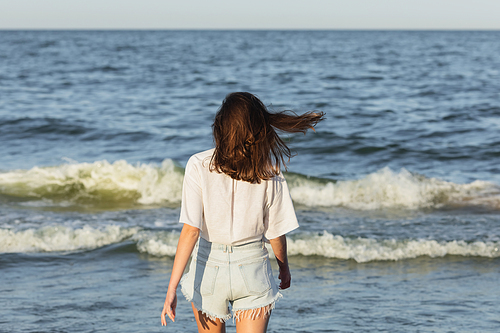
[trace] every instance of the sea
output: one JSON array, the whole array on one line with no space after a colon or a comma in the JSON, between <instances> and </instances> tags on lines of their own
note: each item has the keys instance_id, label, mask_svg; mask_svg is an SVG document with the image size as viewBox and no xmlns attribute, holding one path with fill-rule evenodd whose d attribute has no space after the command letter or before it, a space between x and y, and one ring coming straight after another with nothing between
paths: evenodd
<instances>
[{"instance_id":1,"label":"sea","mask_svg":"<svg viewBox=\"0 0 500 333\"><path fill-rule=\"evenodd\" d=\"M211 123L224 97L232 91L254 92L272 111L290 110L299 113L315 110L324 111L327 119L306 134L282 134L294 154L285 173L301 228L288 234L288 251L293 283L274 309L267 332L500 332L500 31L92 31L4 31L0 31L0 332L197 332L190 304L179 294L176 322L161 328L160 317L181 227L178 223L184 167L190 155L213 147ZM228 321L227 332L235 332L235 323ZM278 267L272 260L276 280Z\"/></svg>"}]
</instances>

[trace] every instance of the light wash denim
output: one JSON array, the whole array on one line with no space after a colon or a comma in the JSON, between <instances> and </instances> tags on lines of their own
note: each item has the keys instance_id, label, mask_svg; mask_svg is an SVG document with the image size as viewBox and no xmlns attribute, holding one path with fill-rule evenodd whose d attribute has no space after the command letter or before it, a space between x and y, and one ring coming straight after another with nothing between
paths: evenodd
<instances>
[{"instance_id":1,"label":"light wash denim","mask_svg":"<svg viewBox=\"0 0 500 333\"><path fill-rule=\"evenodd\" d=\"M187 300L193 302L195 307L212 319L217 318L224 322L232 317L229 308L229 303L237 321L244 310L256 310L250 315L260 315L262 310L266 316L274 307L275 303L281 296L273 276L268 253L263 241L259 241L236 246L232 246L209 242L204 239L200 238L194 250L188 273L184 275L181 281L182 291Z\"/></svg>"}]
</instances>

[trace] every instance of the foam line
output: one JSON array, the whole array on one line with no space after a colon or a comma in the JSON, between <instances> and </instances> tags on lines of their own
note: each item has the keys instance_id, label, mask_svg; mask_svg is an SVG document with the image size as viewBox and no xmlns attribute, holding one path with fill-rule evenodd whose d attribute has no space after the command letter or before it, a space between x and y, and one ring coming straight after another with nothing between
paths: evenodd
<instances>
[{"instance_id":1,"label":"foam line","mask_svg":"<svg viewBox=\"0 0 500 333\"><path fill-rule=\"evenodd\" d=\"M25 230L15 231L7 229L0 229L0 253L19 253L42 252L70 252L96 249L110 244L119 243L137 233L138 228L124 228L114 225L110 225L103 228L95 228L88 226L77 229L57 225L55 226L48 226L37 229L30 228Z\"/></svg>"},{"instance_id":2,"label":"foam line","mask_svg":"<svg viewBox=\"0 0 500 333\"><path fill-rule=\"evenodd\" d=\"M104 160L92 163L85 163L65 164L53 167L37 167L27 170L17 170L0 173L0 194L21 198L47 200L65 205L72 204L97 204L103 201L114 203L135 203L147 205L168 202L177 204L180 202L183 173L181 168L175 166L172 160L166 158L159 167L153 164L142 164L132 165L123 160L110 163Z\"/></svg>"},{"instance_id":3,"label":"foam line","mask_svg":"<svg viewBox=\"0 0 500 333\"><path fill-rule=\"evenodd\" d=\"M394 261L419 257L421 256L438 257L443 257L448 255L471 256L486 257L493 258L500 257L500 242L483 242L479 241L469 243L462 240L442 241L422 239L412 240L398 240L392 239L384 240L380 240L365 238L357 238L353 239L347 238L337 235L333 235L325 231L321 234L303 234L298 237L291 238L288 243L288 251L289 255L303 255L308 256L315 255L329 258L346 259L352 259L358 262L381 261Z\"/></svg>"},{"instance_id":4,"label":"foam line","mask_svg":"<svg viewBox=\"0 0 500 333\"><path fill-rule=\"evenodd\" d=\"M358 180L350 180L334 182L321 182L303 177L292 177L291 195L295 203L311 207L333 207L340 206L360 210L370 210L388 208L418 209L427 208L437 208L447 205L483 205L495 208L500 208L500 192L498 187L491 183L483 181L475 181L469 184L458 184L411 173L404 169L397 173L387 167Z\"/></svg>"},{"instance_id":5,"label":"foam line","mask_svg":"<svg viewBox=\"0 0 500 333\"><path fill-rule=\"evenodd\" d=\"M98 206L104 203L111 207L127 207L131 205L159 205L166 204L180 206L183 175L183 169L176 166L172 160L166 158L160 166L152 164L142 164L132 165L122 160L111 163L104 161L89 163L73 163L52 167L35 167L29 170L17 170L0 173L0 195L24 199L21 204L32 206L52 206L93 205ZM310 178L303 175L289 173L285 175L289 184L291 196L296 204L311 207L345 207L358 210L367 210L400 208L412 210L448 206L482 206L495 210L500 209L500 187L485 181L477 181L467 184L459 184L412 173L404 169L396 172L387 167L356 180L333 181L328 179Z\"/></svg>"},{"instance_id":6,"label":"foam line","mask_svg":"<svg viewBox=\"0 0 500 333\"><path fill-rule=\"evenodd\" d=\"M379 240L367 238L359 238L351 239L325 232L321 234L315 233L303 233L294 235L288 239L288 256L302 255L307 256L319 256L327 258L344 259L351 259L358 262L383 261L394 261L414 258L422 256L437 257L444 257L448 255L473 256L493 258L500 257L500 242L483 242L479 241L469 243L462 240L447 241L425 240L420 239L414 240ZM144 239L138 242L138 248L140 252L147 253L154 256L174 256L178 235L168 234L156 234L154 238Z\"/></svg>"}]
</instances>

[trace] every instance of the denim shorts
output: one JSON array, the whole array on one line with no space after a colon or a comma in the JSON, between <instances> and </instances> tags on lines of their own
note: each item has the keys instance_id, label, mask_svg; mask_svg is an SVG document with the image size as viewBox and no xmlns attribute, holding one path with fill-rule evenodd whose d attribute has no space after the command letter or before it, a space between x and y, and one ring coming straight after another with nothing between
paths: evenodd
<instances>
[{"instance_id":1,"label":"denim shorts","mask_svg":"<svg viewBox=\"0 0 500 333\"><path fill-rule=\"evenodd\" d=\"M181 281L182 292L188 301L193 302L195 307L210 318L225 321L231 318L231 313L228 308L230 303L236 319L244 310L260 310L265 307L266 313L270 312L276 302L281 296L273 276L268 253L263 241L259 241L236 246L232 246L209 242L204 239L200 238L194 250L188 273L184 275Z\"/></svg>"}]
</instances>

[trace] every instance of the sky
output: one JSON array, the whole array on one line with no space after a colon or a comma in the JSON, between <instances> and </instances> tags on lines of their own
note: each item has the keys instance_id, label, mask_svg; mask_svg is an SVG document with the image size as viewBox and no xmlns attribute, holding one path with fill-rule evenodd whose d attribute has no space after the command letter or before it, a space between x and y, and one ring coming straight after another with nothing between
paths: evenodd
<instances>
[{"instance_id":1,"label":"sky","mask_svg":"<svg viewBox=\"0 0 500 333\"><path fill-rule=\"evenodd\" d=\"M0 29L425 29L496 30L500 29L500 0L252 0L248 1L232 0L34 0L0 0Z\"/></svg>"}]
</instances>

